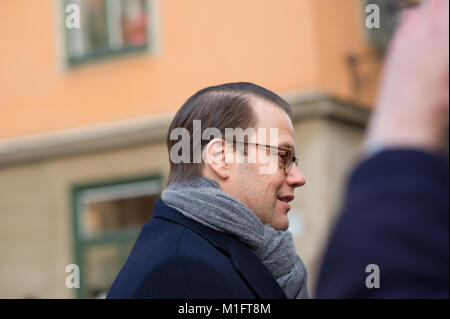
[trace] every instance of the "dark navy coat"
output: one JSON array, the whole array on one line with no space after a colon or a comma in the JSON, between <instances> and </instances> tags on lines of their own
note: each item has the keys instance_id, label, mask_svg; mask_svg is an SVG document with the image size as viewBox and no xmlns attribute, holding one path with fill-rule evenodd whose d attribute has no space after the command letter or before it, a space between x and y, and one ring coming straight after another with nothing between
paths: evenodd
<instances>
[{"instance_id":1,"label":"dark navy coat","mask_svg":"<svg viewBox=\"0 0 450 319\"><path fill-rule=\"evenodd\" d=\"M250 248L233 236L211 229L183 216L180 212L165 205L162 200L158 199L155 205L153 215L150 221L145 224L126 262L114 282L106 298L258 298L287 298L274 278Z\"/></svg>"},{"instance_id":2,"label":"dark navy coat","mask_svg":"<svg viewBox=\"0 0 450 319\"><path fill-rule=\"evenodd\" d=\"M361 164L351 177L342 214L329 243L324 259L318 284L317 297L322 298L449 298L449 193L448 162L438 156L415 150L393 150L382 152ZM366 271L366 266L375 263L379 269L379 288L373 287L375 277L369 277L369 289L366 285L366 278L375 274L375 270L370 268Z\"/></svg>"}]
</instances>

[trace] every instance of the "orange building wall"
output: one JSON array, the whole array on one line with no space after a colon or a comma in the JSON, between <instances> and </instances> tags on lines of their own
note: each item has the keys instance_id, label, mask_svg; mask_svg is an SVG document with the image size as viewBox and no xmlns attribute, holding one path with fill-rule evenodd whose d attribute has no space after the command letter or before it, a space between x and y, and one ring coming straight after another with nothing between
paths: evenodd
<instances>
[{"instance_id":1,"label":"orange building wall","mask_svg":"<svg viewBox=\"0 0 450 319\"><path fill-rule=\"evenodd\" d=\"M364 26L365 14L361 0L318 0L313 2L313 6L315 39L318 44L318 60L317 64L319 77L319 85L342 99L350 101L366 107L372 105L378 85L378 81L382 63L382 57L376 54L375 50L367 43ZM355 92L353 82L353 76L347 64L347 55L356 55L361 60L358 70L361 82L360 93Z\"/></svg>"},{"instance_id":2,"label":"orange building wall","mask_svg":"<svg viewBox=\"0 0 450 319\"><path fill-rule=\"evenodd\" d=\"M351 98L351 82L344 62L347 51L366 49L361 20L360 0L230 0L226 1L184 0L159 0L159 52L155 55L142 54L88 64L72 69L63 70L58 66L60 41L56 14L62 11L55 0L1 0L0 5L0 139L113 121L121 119L174 111L194 92L209 85L234 81L251 81L278 92L311 87L324 87L345 98Z\"/></svg>"}]
</instances>

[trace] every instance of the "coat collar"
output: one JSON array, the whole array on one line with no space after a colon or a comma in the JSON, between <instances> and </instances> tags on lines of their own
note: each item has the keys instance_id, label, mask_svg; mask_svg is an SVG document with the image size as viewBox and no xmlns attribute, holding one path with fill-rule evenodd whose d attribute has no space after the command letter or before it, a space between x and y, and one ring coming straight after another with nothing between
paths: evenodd
<instances>
[{"instance_id":1,"label":"coat collar","mask_svg":"<svg viewBox=\"0 0 450 319\"><path fill-rule=\"evenodd\" d=\"M160 199L155 202L154 212L152 218L158 218L168 220L182 225L189 228L198 234L231 259L232 265L247 284L259 298L286 298L286 296L276 281L267 269L248 246L241 242L234 236L220 232L200 224L186 217L176 210L168 206Z\"/></svg>"},{"instance_id":2,"label":"coat collar","mask_svg":"<svg viewBox=\"0 0 450 319\"><path fill-rule=\"evenodd\" d=\"M168 206L159 198L155 203L154 210L152 218L159 218L171 221L180 224L189 228L201 236L208 241L215 247L224 253L228 256L230 256L230 251L228 247L226 235L198 223L186 217L176 210Z\"/></svg>"}]
</instances>

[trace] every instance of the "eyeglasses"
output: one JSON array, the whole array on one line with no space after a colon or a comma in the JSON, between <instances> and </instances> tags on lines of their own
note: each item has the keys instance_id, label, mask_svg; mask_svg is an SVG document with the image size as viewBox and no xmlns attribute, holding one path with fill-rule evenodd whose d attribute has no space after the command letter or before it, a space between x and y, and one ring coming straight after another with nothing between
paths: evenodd
<instances>
[{"instance_id":1,"label":"eyeglasses","mask_svg":"<svg viewBox=\"0 0 450 319\"><path fill-rule=\"evenodd\" d=\"M294 150L290 147L278 147L270 145L261 144L248 142L235 141L236 143L240 143L246 145L254 145L264 147L271 149L274 149L278 151L278 154L282 160L281 164L282 164L280 167L287 176L292 169L292 165L294 162L297 167L298 165L298 159L295 155Z\"/></svg>"}]
</instances>

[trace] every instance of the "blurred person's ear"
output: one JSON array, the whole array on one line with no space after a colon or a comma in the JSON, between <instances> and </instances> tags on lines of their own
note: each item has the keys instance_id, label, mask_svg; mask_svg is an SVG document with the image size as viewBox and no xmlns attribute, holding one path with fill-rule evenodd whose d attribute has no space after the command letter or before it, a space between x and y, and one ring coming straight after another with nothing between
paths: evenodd
<instances>
[{"instance_id":1,"label":"blurred person's ear","mask_svg":"<svg viewBox=\"0 0 450 319\"><path fill-rule=\"evenodd\" d=\"M204 162L204 175L209 177L210 173L214 174L221 179L226 180L230 175L230 163L226 161L227 156L226 155L227 149L225 141L219 138L215 138L208 143L205 147L202 154Z\"/></svg>"}]
</instances>

